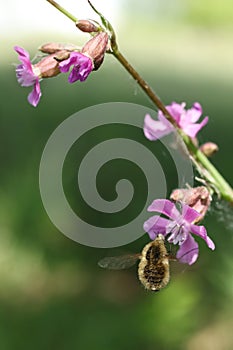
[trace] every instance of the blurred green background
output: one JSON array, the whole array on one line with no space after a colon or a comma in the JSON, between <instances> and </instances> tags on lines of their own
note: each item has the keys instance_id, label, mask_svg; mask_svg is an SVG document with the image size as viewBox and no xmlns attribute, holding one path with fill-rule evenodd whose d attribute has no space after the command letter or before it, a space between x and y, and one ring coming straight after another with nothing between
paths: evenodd
<instances>
[{"instance_id":1,"label":"blurred green background","mask_svg":"<svg viewBox=\"0 0 233 350\"><path fill-rule=\"evenodd\" d=\"M32 27L25 32L23 26L27 27L27 21L23 18L17 30L11 31L12 15L20 19L20 15L12 6L3 41L2 59L0 67L1 85L1 187L0 222L1 226L0 259L0 349L9 350L73 349L150 350L177 349L229 350L233 348L233 258L232 254L233 240L232 210L222 203L216 202L204 222L209 234L216 244L215 252L209 251L204 243L200 241L200 256L198 262L191 268L172 266L172 278L168 287L156 294L146 292L137 281L136 267L125 271L113 271L101 270L97 265L98 260L106 255L115 255L127 252L138 252L149 239L145 236L128 246L107 250L82 246L68 239L55 228L48 218L41 201L38 182L38 171L42 151L51 133L66 118L80 109L103 102L131 102L153 107L149 101L123 69L112 57L106 57L104 64L98 72L92 74L85 83L69 85L63 76L41 82L43 96L36 110L28 104L26 98L29 90L22 88L17 84L11 62L17 63L17 57L11 48L15 44L23 46L33 55L40 44L51 41L83 43L89 36L77 34L75 27L69 36L62 27L58 30L41 18L36 17L36 10L25 1L21 1L22 12L26 6L29 19L41 23L41 32ZM233 51L233 9L231 0L193 1L189 0L159 1L145 1L115 1L113 24L116 28L120 47L128 59L154 88L165 103L186 101L189 107L196 100L202 104L205 115L210 115L209 125L201 132L200 142L210 140L218 143L220 150L213 160L228 180L232 183L232 151ZM75 193L72 192L74 178L64 178L70 199L77 208ZM62 15L49 8L50 13L59 21ZM72 163L68 163L67 174L72 174ZM108 186L106 177L102 186ZM105 1L100 9L104 12ZM40 0L34 6L40 7ZM173 185L171 176L169 186Z\"/></svg>"}]
</instances>

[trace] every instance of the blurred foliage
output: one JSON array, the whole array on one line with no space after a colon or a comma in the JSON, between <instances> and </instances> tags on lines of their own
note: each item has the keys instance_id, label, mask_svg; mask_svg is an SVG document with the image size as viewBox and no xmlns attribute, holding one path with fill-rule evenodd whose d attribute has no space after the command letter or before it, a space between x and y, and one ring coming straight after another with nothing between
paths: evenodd
<instances>
[{"instance_id":1,"label":"blurred foliage","mask_svg":"<svg viewBox=\"0 0 233 350\"><path fill-rule=\"evenodd\" d=\"M193 0L181 0L182 4L184 7L183 13L185 18L189 24L200 25L207 27L230 26L232 27L233 23L233 8L231 0L225 0L221 1L217 0L207 0L203 1L199 0L191 1Z\"/></svg>"},{"instance_id":2,"label":"blurred foliage","mask_svg":"<svg viewBox=\"0 0 233 350\"><path fill-rule=\"evenodd\" d=\"M128 0L125 5L126 10L126 15L128 18L128 11L133 11L138 16L140 16L140 22L143 23L148 20L154 20L154 22L167 21L174 21L179 24L183 22L188 26L201 26L207 28L228 27L233 25L233 8L231 0L204 0L206 1L198 0L165 0L167 1L159 0L147 0L145 9L145 3L138 1L137 3L133 0ZM145 12L147 16L144 16ZM141 15L143 13L143 18Z\"/></svg>"},{"instance_id":3,"label":"blurred foliage","mask_svg":"<svg viewBox=\"0 0 233 350\"><path fill-rule=\"evenodd\" d=\"M65 76L42 82L43 96L40 105L35 109L27 104L26 97L29 90L21 88L17 85L12 69L7 65L1 68L0 76L2 85L0 109L1 113L0 127L1 139L0 159L1 163L1 196L0 215L1 233L0 256L0 348L5 350L50 349L95 349L128 350L129 348L151 350L158 349L187 350L229 350L233 348L232 326L233 298L232 209L217 200L205 221L210 237L216 242L216 250L212 252L200 241L200 257L195 266L186 268L173 262L170 285L162 291L155 294L144 291L137 279L135 268L125 271L102 271L97 265L98 260L106 255L116 255L126 252L138 252L148 240L146 236L124 247L107 250L82 246L63 236L49 221L41 201L38 182L38 169L43 148L54 129L66 118L78 110L95 104L114 101L131 102L151 106L149 102L123 70L112 58L108 57L101 70L91 75L85 83L69 85ZM131 31L122 42L122 46L128 57L139 69L167 104L172 100L186 101L188 106L198 99L204 107L204 113L210 115L210 122L200 135L201 141L208 140L217 141L221 149L213 161L228 179L232 179L232 164L230 160L232 133L232 71L225 54L229 48L229 40L222 43L223 55L212 60L212 53L218 52L218 37L213 41L206 31L199 28L182 36L182 31L168 29L168 34L163 26L151 45L151 34L141 43L145 50L139 50L130 40L127 48L126 40L135 35ZM72 151L66 165L64 181L69 199L75 209L79 207L76 195L72 190L75 179L73 164L78 150L77 146ZM186 7L192 13L193 23L197 23L199 1L185 1ZM210 23L210 13L218 8L207 0L201 7L202 14L207 9ZM111 194L111 185L103 173L101 189L104 193ZM174 187L172 169L168 179L170 188ZM102 131L93 141L106 136L106 132ZM81 146L88 147L88 141ZM233 33L227 31L226 37Z\"/></svg>"}]
</instances>

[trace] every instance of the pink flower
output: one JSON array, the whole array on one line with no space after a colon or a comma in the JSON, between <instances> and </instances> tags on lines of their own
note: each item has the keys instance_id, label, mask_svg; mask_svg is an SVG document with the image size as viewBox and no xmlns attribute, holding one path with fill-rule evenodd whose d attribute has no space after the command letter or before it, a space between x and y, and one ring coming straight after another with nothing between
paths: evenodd
<instances>
[{"instance_id":1,"label":"pink flower","mask_svg":"<svg viewBox=\"0 0 233 350\"><path fill-rule=\"evenodd\" d=\"M201 123L196 123L200 118L202 114L202 109L201 105L197 102L194 103L191 109L186 110L185 108L186 104L184 103L179 104L174 102L170 105L166 106L168 111L176 122L179 128L181 128L186 134L192 138L195 138L198 132L206 125L208 121L208 117L204 118ZM146 115L144 121L144 133L146 137L150 140L156 140L174 131L175 130L171 123L167 120L161 111L158 111L158 119L157 121L151 118L149 114Z\"/></svg>"},{"instance_id":2,"label":"pink flower","mask_svg":"<svg viewBox=\"0 0 233 350\"><path fill-rule=\"evenodd\" d=\"M68 78L69 83L74 83L75 81L80 80L81 82L86 80L89 74L90 74L94 67L92 60L87 56L79 52L71 52L69 58L59 63L59 67L61 72L65 73L69 71L70 67L73 66L73 67L70 74Z\"/></svg>"},{"instance_id":3,"label":"pink flower","mask_svg":"<svg viewBox=\"0 0 233 350\"><path fill-rule=\"evenodd\" d=\"M150 217L144 224L144 229L149 235L152 240L156 238L158 234L162 234L167 237L168 242L175 244L179 244L180 248L178 249L176 257L183 263L193 264L198 259L198 245L190 233L194 234L204 239L210 249L214 250L215 246L212 240L208 236L205 227L192 224L201 215L197 211L185 204L181 203L181 214L172 201L161 199L156 199L152 203L148 208L148 212L157 212L166 215L169 219L164 218L157 215Z\"/></svg>"},{"instance_id":4,"label":"pink flower","mask_svg":"<svg viewBox=\"0 0 233 350\"><path fill-rule=\"evenodd\" d=\"M33 90L29 93L28 98L29 103L35 107L37 106L41 97L41 93L39 80L40 78L39 71L33 67L31 63L29 53L21 47L15 46L14 49L18 54L19 55L19 59L22 63L17 66L16 69L16 76L18 81L20 85L24 87L33 86Z\"/></svg>"}]
</instances>

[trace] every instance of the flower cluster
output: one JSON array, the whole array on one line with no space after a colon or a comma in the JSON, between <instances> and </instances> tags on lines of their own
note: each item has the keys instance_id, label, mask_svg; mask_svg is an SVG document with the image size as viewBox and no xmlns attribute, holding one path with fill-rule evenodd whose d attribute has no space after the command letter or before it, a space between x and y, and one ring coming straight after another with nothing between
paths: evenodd
<instances>
[{"instance_id":1,"label":"flower cluster","mask_svg":"<svg viewBox=\"0 0 233 350\"><path fill-rule=\"evenodd\" d=\"M179 128L185 133L192 138L195 138L198 132L206 125L208 121L208 117L205 117L199 125L197 122L200 118L202 114L202 109L201 105L197 102L193 104L192 108L187 110L185 108L186 104L184 103L179 104L174 102L170 105L166 106L167 111L168 111L176 123ZM151 118L151 117L148 113L145 117L144 124L144 133L146 137L150 140L156 140L175 131L174 126L169 122L161 111L158 111L158 119L157 121Z\"/></svg>"},{"instance_id":2,"label":"flower cluster","mask_svg":"<svg viewBox=\"0 0 233 350\"><path fill-rule=\"evenodd\" d=\"M168 242L180 245L176 256L179 261L183 263L193 264L198 259L198 245L191 234L196 235L204 239L208 247L213 250L215 246L212 240L208 236L205 227L194 224L200 215L200 213L184 203L181 203L181 213L177 208L175 204L169 200L161 199L156 199L152 203L148 208L148 212L156 212L167 216L168 218L164 218L158 215L155 215L148 219L144 224L144 229L149 235L152 240L156 238L158 234L162 234L166 237Z\"/></svg>"},{"instance_id":3,"label":"flower cluster","mask_svg":"<svg viewBox=\"0 0 233 350\"><path fill-rule=\"evenodd\" d=\"M115 34L112 28L108 22L103 20L103 16L91 6L93 10L100 16L105 29L96 22L88 20L77 21L76 27L82 31L88 33L92 33L93 37L81 48L71 45L64 45L53 43L43 45L39 50L47 55L41 59L36 63L32 63L28 52L19 46L14 47L21 62L16 68L16 76L18 81L21 86L26 87L33 86L32 90L28 96L29 103L35 107L39 103L41 96L40 81L45 78L49 78L54 77L61 73L65 73L69 72L68 82L73 83L77 81L84 82L93 71L98 70L104 59L106 51L114 53L113 47L117 47L115 40ZM156 199L148 208L148 212L155 212L166 216L166 218L156 214L148 219L144 224L144 229L153 241L160 234L164 235L168 242L179 246L176 257L180 261L184 263L192 264L197 260L199 252L198 245L192 235L198 236L202 238L210 249L214 250L215 246L213 242L207 234L205 227L197 224L203 219L209 207L211 200L210 192L205 187L201 186L194 189L176 189L171 195L170 200L164 199ZM190 109L185 109L187 104L174 102L166 106L167 114L173 119L176 126L179 129L196 143L196 137L198 133L208 122L208 116L204 117L201 122L198 122L202 114L202 106L196 101ZM152 141L157 140L175 131L176 129L162 112L158 111L158 120L153 120L149 114L145 115L143 132L147 138ZM202 151L209 157L218 149L216 144L210 142L201 146ZM109 36L105 31L109 32ZM136 80L136 73L134 76Z\"/></svg>"},{"instance_id":4,"label":"flower cluster","mask_svg":"<svg viewBox=\"0 0 233 350\"><path fill-rule=\"evenodd\" d=\"M209 207L211 200L210 194L206 187L202 186L201 187L186 189L178 189L173 191L170 198L180 205L181 213L173 202L165 199L160 199L154 200L152 204L148 207L148 211L155 212L166 215L168 219L157 215L150 217L144 224L144 229L153 241L159 233L167 237L168 242L180 245L176 257L180 262L185 263L192 264L197 260L199 251L197 243L192 236L192 234L196 235L204 239L210 249L215 249L215 245L208 236L205 227L195 225L203 219ZM204 118L201 123L197 123L202 114L202 106L196 101L191 108L186 110L185 108L186 104L173 102L171 105L166 106L167 111L174 120L177 126L188 136L195 140L197 133L208 123L208 117ZM175 127L170 123L161 111L158 111L158 120L153 120L149 114L146 115L144 121L144 134L149 140L154 141L159 139L175 131ZM209 156L213 153L209 151L210 146L208 146Z\"/></svg>"},{"instance_id":5,"label":"flower cluster","mask_svg":"<svg viewBox=\"0 0 233 350\"><path fill-rule=\"evenodd\" d=\"M16 68L16 76L18 81L21 86L25 87L34 86L28 97L28 102L35 107L38 105L41 97L40 81L44 78L50 78L62 73L66 73L71 69L68 79L68 83L73 83L79 80L81 82L85 81L91 72L98 69L103 61L108 42L108 35L104 32L98 34L88 41L80 51L76 50L75 46L71 47L67 47L57 44L52 43L43 45L41 51L48 54L48 55L35 64L31 62L29 54L26 50L18 46L13 47L18 54L18 57L21 62Z\"/></svg>"}]
</instances>

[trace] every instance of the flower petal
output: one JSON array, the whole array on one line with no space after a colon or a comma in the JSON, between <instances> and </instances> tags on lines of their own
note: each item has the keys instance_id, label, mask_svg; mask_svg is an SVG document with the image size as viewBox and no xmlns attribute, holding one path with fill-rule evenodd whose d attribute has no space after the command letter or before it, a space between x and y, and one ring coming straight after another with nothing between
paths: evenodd
<instances>
[{"instance_id":1,"label":"flower petal","mask_svg":"<svg viewBox=\"0 0 233 350\"><path fill-rule=\"evenodd\" d=\"M79 73L77 69L75 68L77 67L73 67L73 68L70 73L68 78L68 82L71 83L73 83L77 81L78 79L79 81Z\"/></svg>"},{"instance_id":2,"label":"flower petal","mask_svg":"<svg viewBox=\"0 0 233 350\"><path fill-rule=\"evenodd\" d=\"M163 218L162 218L159 216L156 215L151 217L146 221L145 222L143 226L144 231L146 231L149 235L152 240L154 240L159 233L165 235L167 234L168 228L171 223L171 221L167 219Z\"/></svg>"},{"instance_id":3,"label":"flower petal","mask_svg":"<svg viewBox=\"0 0 233 350\"><path fill-rule=\"evenodd\" d=\"M194 102L192 108L196 108L194 109L199 110L199 111L201 115L203 111L202 108L201 104L198 102Z\"/></svg>"},{"instance_id":4,"label":"flower petal","mask_svg":"<svg viewBox=\"0 0 233 350\"><path fill-rule=\"evenodd\" d=\"M207 246L212 250L216 249L215 248L215 245L213 241L211 240L209 236L207 236L206 239Z\"/></svg>"},{"instance_id":5,"label":"flower petal","mask_svg":"<svg viewBox=\"0 0 233 350\"><path fill-rule=\"evenodd\" d=\"M32 65L31 65L29 53L24 49L18 46L14 46L14 50L18 53L19 57L18 57L19 59L22 63L25 68L26 69L30 71L32 74Z\"/></svg>"},{"instance_id":6,"label":"flower petal","mask_svg":"<svg viewBox=\"0 0 233 350\"><path fill-rule=\"evenodd\" d=\"M20 85L25 87L28 86L34 85L36 78L37 78L33 71L33 69L32 65L30 61L29 53L25 50L18 46L13 47L18 54L19 55L19 59L22 63L16 66L16 77Z\"/></svg>"},{"instance_id":7,"label":"flower petal","mask_svg":"<svg viewBox=\"0 0 233 350\"><path fill-rule=\"evenodd\" d=\"M158 120L168 128L172 131L174 131L174 127L173 126L170 122L159 109L158 114Z\"/></svg>"},{"instance_id":8,"label":"flower petal","mask_svg":"<svg viewBox=\"0 0 233 350\"><path fill-rule=\"evenodd\" d=\"M146 209L150 212L153 211L161 213L176 221L180 216L180 214L175 205L175 204L168 200L162 199L156 199L158 200L154 200L150 206Z\"/></svg>"},{"instance_id":9,"label":"flower petal","mask_svg":"<svg viewBox=\"0 0 233 350\"><path fill-rule=\"evenodd\" d=\"M192 138L196 137L197 133L208 123L208 117L205 117L201 123L191 124L183 126L181 124L181 127L186 134Z\"/></svg>"},{"instance_id":10,"label":"flower petal","mask_svg":"<svg viewBox=\"0 0 233 350\"><path fill-rule=\"evenodd\" d=\"M184 103L179 104L175 102L172 102L171 105L166 106L167 109L175 121L179 124L180 119L181 117L185 112L185 108L186 104Z\"/></svg>"},{"instance_id":11,"label":"flower petal","mask_svg":"<svg viewBox=\"0 0 233 350\"><path fill-rule=\"evenodd\" d=\"M171 115L172 117L177 123L179 125L180 120L182 116L185 112L185 107L186 103L179 103L173 102L168 106L166 106L166 107L168 111Z\"/></svg>"},{"instance_id":12,"label":"flower petal","mask_svg":"<svg viewBox=\"0 0 233 350\"><path fill-rule=\"evenodd\" d=\"M172 125L169 123L170 124L165 123L160 120L160 121L152 119L150 115L148 114L146 114L144 121L144 126L143 130L146 137L147 138L152 141L159 139L166 135L170 133L173 129Z\"/></svg>"},{"instance_id":13,"label":"flower petal","mask_svg":"<svg viewBox=\"0 0 233 350\"><path fill-rule=\"evenodd\" d=\"M195 222L193 221L202 215L201 214L189 206L185 204L182 204L182 215L183 219L189 223Z\"/></svg>"},{"instance_id":14,"label":"flower petal","mask_svg":"<svg viewBox=\"0 0 233 350\"><path fill-rule=\"evenodd\" d=\"M87 57L83 62L84 63L80 64L79 75L79 79L81 82L86 80L89 74L92 72L93 68L93 63L91 59Z\"/></svg>"},{"instance_id":15,"label":"flower petal","mask_svg":"<svg viewBox=\"0 0 233 350\"><path fill-rule=\"evenodd\" d=\"M71 66L73 65L73 68L69 76L68 80L71 84L78 80L82 81L86 80L88 76L91 72L93 69L93 63L91 59L85 55L81 53L77 52L71 52L70 57L59 64L60 71L64 73L68 72Z\"/></svg>"},{"instance_id":16,"label":"flower petal","mask_svg":"<svg viewBox=\"0 0 233 350\"><path fill-rule=\"evenodd\" d=\"M40 85L39 80L40 79L38 79L35 84L32 91L28 96L28 102L35 107L37 106L40 100L42 94L41 93Z\"/></svg>"},{"instance_id":17,"label":"flower petal","mask_svg":"<svg viewBox=\"0 0 233 350\"><path fill-rule=\"evenodd\" d=\"M213 250L215 249L215 245L213 241L207 236L207 232L204 226L192 225L190 227L190 231L195 234L204 239L207 244L208 247Z\"/></svg>"},{"instance_id":18,"label":"flower petal","mask_svg":"<svg viewBox=\"0 0 233 350\"><path fill-rule=\"evenodd\" d=\"M28 69L22 64L21 64L16 67L16 77L18 82L21 86L26 87L34 85L36 80L38 77L34 74L32 69Z\"/></svg>"},{"instance_id":19,"label":"flower petal","mask_svg":"<svg viewBox=\"0 0 233 350\"><path fill-rule=\"evenodd\" d=\"M86 80L88 76L91 73L93 66L92 62L89 58L89 62L80 63L80 65L74 66L68 78L69 83L73 83L79 80L82 82Z\"/></svg>"},{"instance_id":20,"label":"flower petal","mask_svg":"<svg viewBox=\"0 0 233 350\"><path fill-rule=\"evenodd\" d=\"M191 265L197 261L199 250L198 245L191 235L188 235L188 236L185 242L182 244L177 252L176 256L179 261L183 263L187 263L187 264Z\"/></svg>"},{"instance_id":21,"label":"flower petal","mask_svg":"<svg viewBox=\"0 0 233 350\"><path fill-rule=\"evenodd\" d=\"M24 49L18 46L14 46L14 50L19 54L19 56L26 58L28 60L30 60L30 57L28 51L27 51Z\"/></svg>"},{"instance_id":22,"label":"flower petal","mask_svg":"<svg viewBox=\"0 0 233 350\"><path fill-rule=\"evenodd\" d=\"M68 72L71 66L77 64L79 60L83 55L77 52L71 52L69 58L59 63L59 68L62 73L64 73Z\"/></svg>"},{"instance_id":23,"label":"flower petal","mask_svg":"<svg viewBox=\"0 0 233 350\"><path fill-rule=\"evenodd\" d=\"M197 102L195 102L192 107L192 108L187 110L186 113L185 119L190 123L196 123L200 118L202 114L202 109L201 105Z\"/></svg>"}]
</instances>

